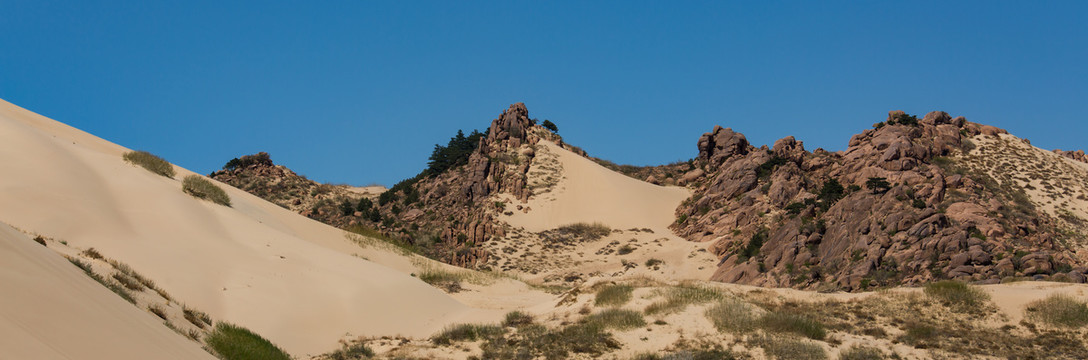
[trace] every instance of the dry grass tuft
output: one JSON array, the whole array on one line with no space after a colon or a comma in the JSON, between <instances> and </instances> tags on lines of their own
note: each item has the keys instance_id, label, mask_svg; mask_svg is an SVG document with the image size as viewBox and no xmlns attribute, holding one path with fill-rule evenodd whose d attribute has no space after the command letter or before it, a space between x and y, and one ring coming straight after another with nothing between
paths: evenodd
<instances>
[{"instance_id":1,"label":"dry grass tuft","mask_svg":"<svg viewBox=\"0 0 1088 360\"><path fill-rule=\"evenodd\" d=\"M1046 298L1029 303L1025 309L1025 316L1031 319L1039 321L1056 327L1078 328L1088 325L1088 304L1071 296L1060 294L1053 294Z\"/></svg>"},{"instance_id":2,"label":"dry grass tuft","mask_svg":"<svg viewBox=\"0 0 1088 360\"><path fill-rule=\"evenodd\" d=\"M184 178L182 183L183 191L195 197L213 202L214 203L230 207L231 205L231 200L224 190L205 178L197 175L189 175Z\"/></svg>"},{"instance_id":3,"label":"dry grass tuft","mask_svg":"<svg viewBox=\"0 0 1088 360\"><path fill-rule=\"evenodd\" d=\"M122 156L125 161L140 166L153 173L170 178L175 177L175 172L173 166L165 160L157 156L145 151L131 151L126 153Z\"/></svg>"}]
</instances>

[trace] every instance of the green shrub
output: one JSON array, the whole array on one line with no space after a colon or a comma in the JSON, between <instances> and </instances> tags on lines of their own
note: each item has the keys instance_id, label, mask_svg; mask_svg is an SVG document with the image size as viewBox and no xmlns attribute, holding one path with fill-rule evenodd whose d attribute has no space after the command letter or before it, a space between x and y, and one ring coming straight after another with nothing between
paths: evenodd
<instances>
[{"instance_id":1,"label":"green shrub","mask_svg":"<svg viewBox=\"0 0 1088 360\"><path fill-rule=\"evenodd\" d=\"M689 285L682 285L669 288L665 291L664 300L651 304L644 310L647 315L674 313L682 311L689 305L706 303L722 299L723 297L721 293L714 289L704 287Z\"/></svg>"},{"instance_id":2,"label":"green shrub","mask_svg":"<svg viewBox=\"0 0 1088 360\"><path fill-rule=\"evenodd\" d=\"M592 326L599 326L604 329L611 329L626 330L644 326L646 323L641 313L635 311L622 309L608 309L586 317L583 322Z\"/></svg>"},{"instance_id":3,"label":"green shrub","mask_svg":"<svg viewBox=\"0 0 1088 360\"><path fill-rule=\"evenodd\" d=\"M502 324L506 327L520 327L526 325L532 324L534 320L532 316L523 312L519 311L512 311L507 313Z\"/></svg>"},{"instance_id":4,"label":"green shrub","mask_svg":"<svg viewBox=\"0 0 1088 360\"><path fill-rule=\"evenodd\" d=\"M947 280L926 284L924 288L924 293L929 296L958 311L968 311L975 310L982 306L989 299L989 295L979 288L962 282L956 281Z\"/></svg>"},{"instance_id":5,"label":"green shrub","mask_svg":"<svg viewBox=\"0 0 1088 360\"><path fill-rule=\"evenodd\" d=\"M1077 328L1088 325L1088 304L1073 297L1062 294L1053 294L1044 299L1039 300L1029 303L1025 309L1025 316L1032 319L1054 326L1073 328Z\"/></svg>"},{"instance_id":6,"label":"green shrub","mask_svg":"<svg viewBox=\"0 0 1088 360\"><path fill-rule=\"evenodd\" d=\"M324 358L331 360L347 360L368 359L375 356L375 352L363 343L355 343L353 344L346 344L340 349L325 355Z\"/></svg>"},{"instance_id":7,"label":"green shrub","mask_svg":"<svg viewBox=\"0 0 1088 360\"><path fill-rule=\"evenodd\" d=\"M804 336L811 339L820 340L824 339L826 335L826 331L823 324L817 321L800 314L777 312L768 312L761 317L759 321L760 326L768 331L783 333L792 333Z\"/></svg>"},{"instance_id":8,"label":"green shrub","mask_svg":"<svg viewBox=\"0 0 1088 360\"><path fill-rule=\"evenodd\" d=\"M595 306L622 306L632 299L633 287L629 285L619 284L606 286L597 292L595 300Z\"/></svg>"},{"instance_id":9,"label":"green shrub","mask_svg":"<svg viewBox=\"0 0 1088 360\"><path fill-rule=\"evenodd\" d=\"M877 348L866 346L861 346L856 344L842 351L839 356L839 360L880 360L885 358L884 354Z\"/></svg>"},{"instance_id":10,"label":"green shrub","mask_svg":"<svg viewBox=\"0 0 1088 360\"><path fill-rule=\"evenodd\" d=\"M431 338L432 342L438 345L448 345L455 341L475 341L501 335L504 333L503 328L495 325L469 324L459 324L447 327L442 331Z\"/></svg>"},{"instance_id":11,"label":"green shrub","mask_svg":"<svg viewBox=\"0 0 1088 360\"><path fill-rule=\"evenodd\" d=\"M270 360L277 359L290 360L291 358L286 352L274 344L249 330L246 328L222 322L218 322L214 330L206 336L206 344L210 348L224 360Z\"/></svg>"},{"instance_id":12,"label":"green shrub","mask_svg":"<svg viewBox=\"0 0 1088 360\"><path fill-rule=\"evenodd\" d=\"M183 180L183 191L195 197L211 201L218 204L226 206L231 206L231 200L225 191L210 181L198 175L188 175Z\"/></svg>"},{"instance_id":13,"label":"green shrub","mask_svg":"<svg viewBox=\"0 0 1088 360\"><path fill-rule=\"evenodd\" d=\"M723 332L738 333L744 333L752 331L758 323L758 319L754 312L754 307L736 298L728 298L720 302L706 311L706 315L718 330Z\"/></svg>"},{"instance_id":14,"label":"green shrub","mask_svg":"<svg viewBox=\"0 0 1088 360\"><path fill-rule=\"evenodd\" d=\"M125 161L140 166L153 173L170 178L175 177L175 171L172 164L161 158L145 151L131 151L126 153L122 156Z\"/></svg>"}]
</instances>

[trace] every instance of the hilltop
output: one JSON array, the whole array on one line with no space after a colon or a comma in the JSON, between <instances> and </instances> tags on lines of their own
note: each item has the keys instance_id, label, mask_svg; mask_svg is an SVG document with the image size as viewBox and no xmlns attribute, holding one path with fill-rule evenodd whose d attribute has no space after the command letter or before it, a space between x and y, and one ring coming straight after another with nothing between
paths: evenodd
<instances>
[{"instance_id":1,"label":"hilltop","mask_svg":"<svg viewBox=\"0 0 1088 360\"><path fill-rule=\"evenodd\" d=\"M844 152L806 151L799 141L787 137L771 147L752 147L741 134L719 127L696 142L701 154L694 160L653 167L620 166L592 158L557 135L555 123L533 120L524 104L513 104L483 131L459 132L444 146L437 145L426 170L384 191L316 183L276 163L265 153L235 158L208 179L147 153L133 151L4 102L0 105L0 197L0 241L6 266L0 273L0 348L23 358L230 358L218 340L229 328L241 328L251 335L230 340L252 352L256 339L267 339L264 358L340 359L345 358L455 359L564 358L654 359L667 358L1080 358L1086 355L1088 285L1078 284L1084 172L1088 164L1075 161L1079 152L1044 152L1002 131L936 112L920 119L898 112L853 139ZM789 266L810 278L795 280Z\"/></svg>"}]
</instances>

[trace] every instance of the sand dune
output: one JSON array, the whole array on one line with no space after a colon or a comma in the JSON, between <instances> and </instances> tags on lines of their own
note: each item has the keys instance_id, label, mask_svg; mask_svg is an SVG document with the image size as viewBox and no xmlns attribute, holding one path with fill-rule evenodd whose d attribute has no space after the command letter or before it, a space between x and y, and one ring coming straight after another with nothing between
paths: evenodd
<instances>
[{"instance_id":1,"label":"sand dune","mask_svg":"<svg viewBox=\"0 0 1088 360\"><path fill-rule=\"evenodd\" d=\"M690 196L690 191L680 187L662 187L627 177L610 170L547 141L540 141L537 147L545 147L547 152L556 154L563 168L563 177L555 187L554 195L533 197L527 205L532 209L529 213L514 212L513 216L503 216L503 220L514 226L523 227L530 231L541 231L576 222L601 222L615 229L642 228L665 229L675 218L674 212L679 203Z\"/></svg>"},{"instance_id":2,"label":"sand dune","mask_svg":"<svg viewBox=\"0 0 1088 360\"><path fill-rule=\"evenodd\" d=\"M27 236L4 224L0 224L0 278L0 287L3 291L0 304L0 358L9 359L215 359L196 344L163 326L160 319L131 305L90 278L59 255L33 242Z\"/></svg>"},{"instance_id":3,"label":"sand dune","mask_svg":"<svg viewBox=\"0 0 1088 360\"><path fill-rule=\"evenodd\" d=\"M179 300L210 314L213 318L246 326L297 355L321 353L336 347L335 341L346 333L358 335L379 334L429 335L449 320L466 316L470 309L436 289L408 275L414 268L409 258L377 250L363 250L346 240L340 230L312 221L231 187L222 185L234 201L232 209L196 199L182 192L179 179L192 173L180 168L175 180L162 177L122 161L121 156L127 149L5 102L0 102L0 189L0 220L25 230L49 236L80 248L94 247L106 256L122 261L153 280ZM23 289L3 287L5 293L18 292ZM48 311L36 311L40 317L53 317ZM106 327L98 331L128 331ZM354 252L373 261L359 259Z\"/></svg>"}]
</instances>

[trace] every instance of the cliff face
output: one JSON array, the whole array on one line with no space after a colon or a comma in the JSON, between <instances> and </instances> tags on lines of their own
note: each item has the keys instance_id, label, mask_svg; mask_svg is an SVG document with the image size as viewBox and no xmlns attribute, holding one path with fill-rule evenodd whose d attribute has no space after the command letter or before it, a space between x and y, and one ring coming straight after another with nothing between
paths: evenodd
<instances>
[{"instance_id":1,"label":"cliff face","mask_svg":"<svg viewBox=\"0 0 1088 360\"><path fill-rule=\"evenodd\" d=\"M1019 185L995 180L971 155L987 139L1010 137L1004 130L955 118L943 112L931 112L921 120L893 110L887 120L851 138L848 149L842 152L806 151L802 143L790 136L779 140L770 148L750 146L743 134L719 127L699 138L696 168L685 175L696 194L677 209L676 233L693 241L713 241L712 250L722 258L713 280L760 285L857 290L873 286L916 283L944 278L996 281L1008 276L1050 276L1084 282L1085 257L1076 255L1085 237L1048 212L1041 211Z\"/></svg>"}]
</instances>

